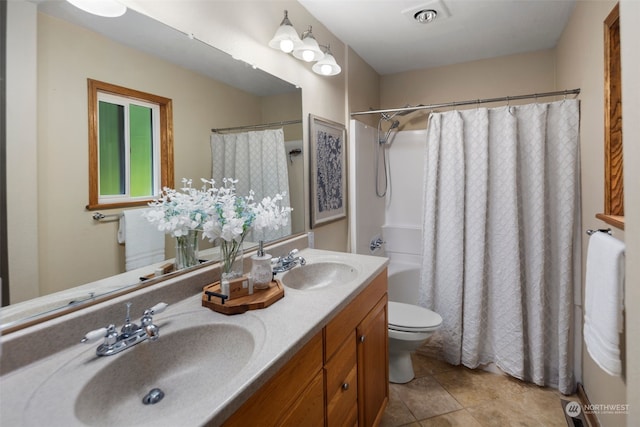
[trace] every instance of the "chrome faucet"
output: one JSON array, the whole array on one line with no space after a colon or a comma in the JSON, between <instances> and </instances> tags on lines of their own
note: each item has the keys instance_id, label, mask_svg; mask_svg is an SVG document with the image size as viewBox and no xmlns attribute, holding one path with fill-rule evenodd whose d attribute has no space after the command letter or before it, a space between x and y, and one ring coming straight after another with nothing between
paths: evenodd
<instances>
[{"instance_id":1,"label":"chrome faucet","mask_svg":"<svg viewBox=\"0 0 640 427\"><path fill-rule=\"evenodd\" d=\"M287 271L299 264L301 266L306 264L306 260L301 256L296 256L298 249L293 249L287 256L283 257L278 257L272 260L272 269L274 274L275 274Z\"/></svg>"},{"instance_id":2,"label":"chrome faucet","mask_svg":"<svg viewBox=\"0 0 640 427\"><path fill-rule=\"evenodd\" d=\"M103 343L98 346L96 350L97 357L108 356L116 354L139 343L148 339L153 342L159 338L159 329L153 322L153 315L163 312L169 304L163 303L159 303L145 311L140 321L140 326L130 322L130 311L131 303L126 303L127 311L125 322L119 334L114 324L88 332L80 343L90 343L104 337Z\"/></svg>"},{"instance_id":3,"label":"chrome faucet","mask_svg":"<svg viewBox=\"0 0 640 427\"><path fill-rule=\"evenodd\" d=\"M371 240L369 248L371 252L372 252L382 247L385 243L385 241L383 241L381 237L377 236Z\"/></svg>"}]
</instances>

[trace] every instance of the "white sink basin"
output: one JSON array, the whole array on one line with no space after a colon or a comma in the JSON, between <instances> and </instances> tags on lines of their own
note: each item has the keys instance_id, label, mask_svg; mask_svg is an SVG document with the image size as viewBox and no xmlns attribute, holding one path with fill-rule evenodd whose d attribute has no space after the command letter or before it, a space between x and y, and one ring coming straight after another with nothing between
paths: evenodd
<instances>
[{"instance_id":1,"label":"white sink basin","mask_svg":"<svg viewBox=\"0 0 640 427\"><path fill-rule=\"evenodd\" d=\"M230 323L201 324L162 334L156 342L146 341L113 356L104 357L86 356L80 357L64 366L45 381L30 400L27 413L31 425L46 425L51 414L42 406L55 407L65 425L111 426L118 425L179 425L182 417L190 411L233 384L234 379L253 358L262 343L261 332ZM143 399L154 389L160 389L165 396L154 404L144 403ZM64 386L76 375L86 378L76 390L70 390Z\"/></svg>"},{"instance_id":2,"label":"white sink basin","mask_svg":"<svg viewBox=\"0 0 640 427\"><path fill-rule=\"evenodd\" d=\"M330 261L324 261L304 265L295 268L287 272L282 276L281 281L284 286L295 289L305 290L322 288L331 285L337 285L352 281L358 276L358 271L355 267L345 263Z\"/></svg>"}]
</instances>

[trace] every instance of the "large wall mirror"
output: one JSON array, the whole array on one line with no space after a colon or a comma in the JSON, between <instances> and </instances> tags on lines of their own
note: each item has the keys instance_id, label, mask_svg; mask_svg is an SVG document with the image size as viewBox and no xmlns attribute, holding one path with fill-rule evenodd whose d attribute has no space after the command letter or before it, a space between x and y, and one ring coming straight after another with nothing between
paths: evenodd
<instances>
[{"instance_id":1,"label":"large wall mirror","mask_svg":"<svg viewBox=\"0 0 640 427\"><path fill-rule=\"evenodd\" d=\"M134 289L145 270L125 271L125 247L117 242L120 208L99 212L107 217L96 221L93 212L86 209L88 201L87 78L171 98L173 105L174 171L176 187L180 187L182 178L192 179L195 186L200 186L200 178L212 178L212 129L235 128L221 133L257 130L257 125L279 123L284 131L292 212L291 234L304 232L305 224L302 147L302 105L300 89L228 55L196 39L132 10L121 17L108 19L89 15L62 1L25 0L8 3L7 76L9 89L6 97L7 113L7 202L10 306L0 309L0 323L6 329L49 311L94 301L100 293ZM166 259L173 257L174 243L166 237ZM206 240L201 248L207 250ZM158 270L150 265L150 272Z\"/></svg>"}]
</instances>

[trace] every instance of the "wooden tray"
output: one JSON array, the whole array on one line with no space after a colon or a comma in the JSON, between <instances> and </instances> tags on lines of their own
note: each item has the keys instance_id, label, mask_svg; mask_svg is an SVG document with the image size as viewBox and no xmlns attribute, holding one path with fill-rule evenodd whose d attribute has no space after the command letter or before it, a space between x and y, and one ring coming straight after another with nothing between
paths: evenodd
<instances>
[{"instance_id":1,"label":"wooden tray","mask_svg":"<svg viewBox=\"0 0 640 427\"><path fill-rule=\"evenodd\" d=\"M252 295L247 295L222 302L221 298L205 294L205 291L210 291L220 293L220 281L203 287L202 300L202 306L209 308L217 312L229 315L240 314L250 310L263 309L271 305L284 297L284 287L278 279L274 279L271 283L269 289L260 290L256 289Z\"/></svg>"}]
</instances>

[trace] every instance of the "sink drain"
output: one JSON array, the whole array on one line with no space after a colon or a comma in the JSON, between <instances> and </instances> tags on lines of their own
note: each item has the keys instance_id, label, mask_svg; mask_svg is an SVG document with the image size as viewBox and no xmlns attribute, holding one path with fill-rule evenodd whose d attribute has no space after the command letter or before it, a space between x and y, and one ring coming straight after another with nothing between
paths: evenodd
<instances>
[{"instance_id":1,"label":"sink drain","mask_svg":"<svg viewBox=\"0 0 640 427\"><path fill-rule=\"evenodd\" d=\"M152 404L156 404L157 403L163 399L165 395L163 391L159 388L155 388L148 392L149 393L143 397L142 402L146 405Z\"/></svg>"}]
</instances>

